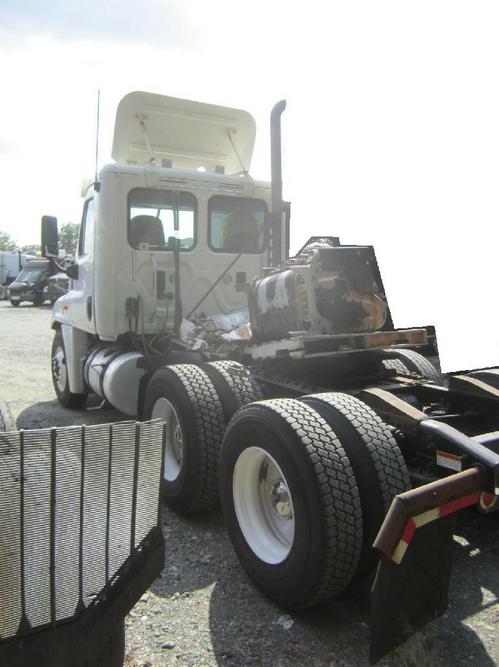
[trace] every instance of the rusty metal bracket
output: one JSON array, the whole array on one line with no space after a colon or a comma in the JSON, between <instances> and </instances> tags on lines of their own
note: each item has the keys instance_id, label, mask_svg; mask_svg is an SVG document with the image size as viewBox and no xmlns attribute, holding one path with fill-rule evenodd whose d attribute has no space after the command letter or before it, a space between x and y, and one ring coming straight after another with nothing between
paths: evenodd
<instances>
[{"instance_id":1,"label":"rusty metal bracket","mask_svg":"<svg viewBox=\"0 0 499 667\"><path fill-rule=\"evenodd\" d=\"M388 423L399 428L409 435L415 436L418 431L418 427L420 423L428 418L427 415L397 396L388 391L374 387L362 391L358 397L365 402Z\"/></svg>"},{"instance_id":2,"label":"rusty metal bracket","mask_svg":"<svg viewBox=\"0 0 499 667\"><path fill-rule=\"evenodd\" d=\"M395 497L375 540L373 546L395 562L400 563L415 533L418 528L442 517L455 512L465 507L479 502L484 476L483 471L476 466L462 472L435 481L408 491Z\"/></svg>"},{"instance_id":3,"label":"rusty metal bracket","mask_svg":"<svg viewBox=\"0 0 499 667\"><path fill-rule=\"evenodd\" d=\"M470 397L494 401L499 401L499 388L479 378L466 375L451 375L449 378L449 389L454 392L465 395Z\"/></svg>"},{"instance_id":4,"label":"rusty metal bracket","mask_svg":"<svg viewBox=\"0 0 499 667\"><path fill-rule=\"evenodd\" d=\"M450 425L435 419L431 419L427 415L397 396L388 391L378 388L370 388L361 392L360 398L376 411L386 422L395 426L411 437L422 436L443 441L451 445L470 457L470 466L477 462L485 467L486 477L484 484L488 492L499 496L499 455L482 444L479 439L470 437ZM477 384L488 386L478 380L474 380L472 386ZM499 397L499 392L490 386L490 391L496 391Z\"/></svg>"},{"instance_id":5,"label":"rusty metal bracket","mask_svg":"<svg viewBox=\"0 0 499 667\"><path fill-rule=\"evenodd\" d=\"M370 661L376 662L393 648L405 640L413 631L444 612L447 607L452 555L452 538L456 515L459 510L480 502L484 472L476 466L467 470L414 489L396 496L377 536L374 545L381 553L377 574L371 593L371 636Z\"/></svg>"}]
</instances>

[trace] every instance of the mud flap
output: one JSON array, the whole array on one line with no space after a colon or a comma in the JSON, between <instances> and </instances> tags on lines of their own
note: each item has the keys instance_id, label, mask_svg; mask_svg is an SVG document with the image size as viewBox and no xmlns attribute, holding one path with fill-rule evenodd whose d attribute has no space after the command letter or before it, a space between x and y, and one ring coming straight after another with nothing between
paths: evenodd
<instances>
[{"instance_id":1,"label":"mud flap","mask_svg":"<svg viewBox=\"0 0 499 667\"><path fill-rule=\"evenodd\" d=\"M443 613L447 607L451 566L453 532L456 521L455 513L421 527L416 531L404 557L398 565L382 553L371 595L370 623L371 627L370 654L370 663L374 664L395 647L402 643L417 629Z\"/></svg>"}]
</instances>

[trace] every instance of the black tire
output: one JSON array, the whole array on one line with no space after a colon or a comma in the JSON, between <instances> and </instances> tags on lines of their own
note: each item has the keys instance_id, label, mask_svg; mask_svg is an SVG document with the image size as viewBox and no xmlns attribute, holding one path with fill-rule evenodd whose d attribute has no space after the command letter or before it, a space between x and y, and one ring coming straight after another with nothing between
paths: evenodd
<instances>
[{"instance_id":1,"label":"black tire","mask_svg":"<svg viewBox=\"0 0 499 667\"><path fill-rule=\"evenodd\" d=\"M222 405L227 424L237 410L247 404L262 399L263 394L250 369L237 362L228 360L222 361L211 362L202 366L203 370L208 374L216 389Z\"/></svg>"},{"instance_id":2,"label":"black tire","mask_svg":"<svg viewBox=\"0 0 499 667\"><path fill-rule=\"evenodd\" d=\"M377 562L377 555L372 545L381 525L394 497L410 488L410 479L405 461L389 427L377 416L375 412L360 400L350 395L338 393L326 393L302 397L299 400L314 408L326 421L339 439L346 452L355 475L360 496L363 529L362 548L358 566L350 584L354 585L363 581L372 574Z\"/></svg>"},{"instance_id":3,"label":"black tire","mask_svg":"<svg viewBox=\"0 0 499 667\"><path fill-rule=\"evenodd\" d=\"M443 381L442 375L437 369L429 360L419 353L408 349L400 349L396 351L399 358L395 359L384 360L383 363L387 368L393 368L404 375L404 369L406 374L415 374L423 377L440 385Z\"/></svg>"},{"instance_id":4,"label":"black tire","mask_svg":"<svg viewBox=\"0 0 499 667\"><path fill-rule=\"evenodd\" d=\"M19 306L21 302L19 301L15 301L11 300L10 302L12 306L17 307Z\"/></svg>"},{"instance_id":5,"label":"black tire","mask_svg":"<svg viewBox=\"0 0 499 667\"><path fill-rule=\"evenodd\" d=\"M311 407L293 399L276 399L249 404L235 415L225 434L220 458L220 497L228 533L242 566L256 587L277 604L289 610L304 608L328 599L345 589L357 568L362 542L362 522L360 501L354 474L343 447L324 419ZM282 518L283 522L279 529L286 537L276 537L275 526ZM267 483L272 486L269 493L261 492ZM292 521L291 533L286 522Z\"/></svg>"},{"instance_id":6,"label":"black tire","mask_svg":"<svg viewBox=\"0 0 499 667\"><path fill-rule=\"evenodd\" d=\"M66 365L66 355L62 333L59 328L55 333L52 346L51 361L51 372L54 389L60 404L67 408L79 408L85 404L87 397L87 393L71 393L70 388Z\"/></svg>"},{"instance_id":7,"label":"black tire","mask_svg":"<svg viewBox=\"0 0 499 667\"><path fill-rule=\"evenodd\" d=\"M33 304L36 307L43 305L44 301L44 299L42 295L39 294L34 297Z\"/></svg>"},{"instance_id":8,"label":"black tire","mask_svg":"<svg viewBox=\"0 0 499 667\"><path fill-rule=\"evenodd\" d=\"M8 432L14 430L9 415L8 411L5 405L0 400L0 432Z\"/></svg>"},{"instance_id":9,"label":"black tire","mask_svg":"<svg viewBox=\"0 0 499 667\"><path fill-rule=\"evenodd\" d=\"M214 386L207 374L198 366L191 364L178 364L159 369L152 378L147 388L144 406L144 420L157 417L164 418L168 422L163 485L163 493L166 504L177 513L184 514L208 510L218 502L218 467L220 448L225 426L225 421L221 404Z\"/></svg>"},{"instance_id":10,"label":"black tire","mask_svg":"<svg viewBox=\"0 0 499 667\"><path fill-rule=\"evenodd\" d=\"M392 370L401 375L411 375L412 373L403 362L402 360L398 359L384 359L382 362L383 366L388 370Z\"/></svg>"}]
</instances>

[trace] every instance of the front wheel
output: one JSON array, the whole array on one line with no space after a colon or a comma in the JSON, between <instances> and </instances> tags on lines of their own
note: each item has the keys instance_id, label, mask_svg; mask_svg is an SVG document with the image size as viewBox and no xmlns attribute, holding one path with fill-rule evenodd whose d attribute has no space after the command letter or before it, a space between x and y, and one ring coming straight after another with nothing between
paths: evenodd
<instances>
[{"instance_id":1,"label":"front wheel","mask_svg":"<svg viewBox=\"0 0 499 667\"><path fill-rule=\"evenodd\" d=\"M85 402L87 398L87 394L81 393L74 393L70 391L69 380L67 369L67 360L62 333L59 329L55 334L52 346L51 365L53 385L59 402L66 408L77 408L82 406Z\"/></svg>"},{"instance_id":2,"label":"front wheel","mask_svg":"<svg viewBox=\"0 0 499 667\"><path fill-rule=\"evenodd\" d=\"M356 571L362 546L362 518L360 500L354 473L342 445L325 420L311 407L293 399L276 399L252 404L240 409L229 425L223 442L220 463L220 497L228 533L242 566L256 587L272 600L286 609L300 609L326 600L345 589Z\"/></svg>"},{"instance_id":3,"label":"front wheel","mask_svg":"<svg viewBox=\"0 0 499 667\"><path fill-rule=\"evenodd\" d=\"M17 307L20 305L20 301L14 300L11 299L10 302L12 306Z\"/></svg>"}]
</instances>

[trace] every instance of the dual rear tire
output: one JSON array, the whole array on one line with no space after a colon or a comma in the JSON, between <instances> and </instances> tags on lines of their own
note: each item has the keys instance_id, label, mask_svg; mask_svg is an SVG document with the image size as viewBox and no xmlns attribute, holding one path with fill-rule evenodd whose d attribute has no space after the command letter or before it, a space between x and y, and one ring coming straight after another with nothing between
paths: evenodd
<instances>
[{"instance_id":1,"label":"dual rear tire","mask_svg":"<svg viewBox=\"0 0 499 667\"><path fill-rule=\"evenodd\" d=\"M173 511L184 514L210 509L220 499L229 536L242 565L251 580L266 596L284 608L292 610L314 605L367 580L374 570L377 560L372 544L394 496L411 487L404 460L389 428L369 407L353 396L336 393L317 394L295 399L261 400L261 393L249 370L234 362L216 362L211 364L183 364L162 368L155 373L147 388L144 410L144 418L163 418L168 422L163 489L166 502Z\"/></svg>"},{"instance_id":2,"label":"dual rear tire","mask_svg":"<svg viewBox=\"0 0 499 667\"><path fill-rule=\"evenodd\" d=\"M164 367L155 372L147 388L143 412L145 419L163 418L167 424L167 434L165 448L163 482L163 493L166 504L180 515L208 510L218 503L218 470L220 450L225 429L232 416L241 406L261 398L261 392L249 369L236 362L222 361L199 365L191 364L181 364Z\"/></svg>"},{"instance_id":3,"label":"dual rear tire","mask_svg":"<svg viewBox=\"0 0 499 667\"><path fill-rule=\"evenodd\" d=\"M403 458L388 428L370 408L352 396L333 393L293 399L279 399L252 404L239 412L231 422L225 436L220 459L220 497L229 536L242 565L257 588L276 603L287 609L300 609L326 600L348 588L360 584L370 576L376 564L376 556L371 546L393 497L409 488L409 478Z\"/></svg>"}]
</instances>

